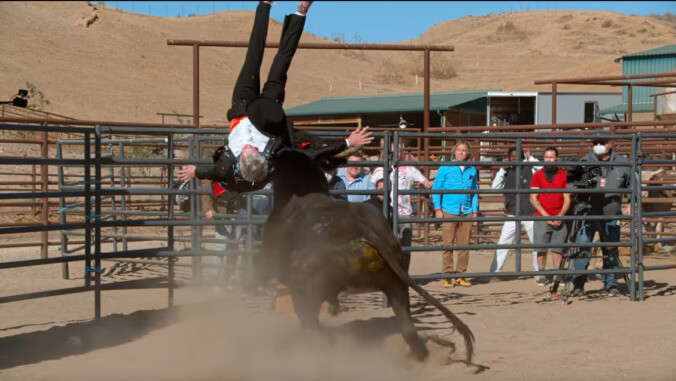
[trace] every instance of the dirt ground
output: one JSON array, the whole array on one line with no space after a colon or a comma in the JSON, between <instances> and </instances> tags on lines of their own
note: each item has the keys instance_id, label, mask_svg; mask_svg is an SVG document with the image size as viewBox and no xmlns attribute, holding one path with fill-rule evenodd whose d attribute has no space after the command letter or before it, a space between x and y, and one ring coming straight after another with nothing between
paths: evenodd
<instances>
[{"instance_id":1,"label":"dirt ground","mask_svg":"<svg viewBox=\"0 0 676 381\"><path fill-rule=\"evenodd\" d=\"M470 380L576 379L616 380L620 379L673 380L676 364L671 360L676 347L673 313L676 309L675 270L645 272L646 301L633 303L627 297L605 298L600 281L589 282L587 296L573 300L568 307L547 300L548 290L528 278L494 282L476 282L472 287L444 289L439 281L426 282L423 286L464 320L476 336L476 352L472 363L466 366L463 342L436 310L421 303L421 298L411 293L413 315L423 337L443 337L457 344L457 350L428 341L431 357L423 364L411 360L391 310L382 308L381 293L342 296L343 313L334 318L323 312L321 319L325 329L318 333L301 332L294 314L273 312L269 297L244 295L238 289L212 282L176 290L176 307L168 310L166 289L111 291L102 293L102 319L99 325L94 324L94 293L83 293L7 303L0 308L0 380L62 380L92 377L102 380L130 379L199 380L352 380L357 379L382 380ZM81 265L71 265L70 280L61 280L61 264L2 270L2 296L83 285ZM103 283L166 275L164 266L104 262ZM412 274L437 273L441 260L438 252L414 253L411 269ZM493 254L481 251L471 255L470 272L488 268ZM0 253L1 262L34 256L33 249L15 249ZM673 254L657 254L646 258L646 265L674 263ZM190 279L190 267L177 267L178 280ZM514 257L510 256L505 270L514 269Z\"/></svg>"}]
</instances>

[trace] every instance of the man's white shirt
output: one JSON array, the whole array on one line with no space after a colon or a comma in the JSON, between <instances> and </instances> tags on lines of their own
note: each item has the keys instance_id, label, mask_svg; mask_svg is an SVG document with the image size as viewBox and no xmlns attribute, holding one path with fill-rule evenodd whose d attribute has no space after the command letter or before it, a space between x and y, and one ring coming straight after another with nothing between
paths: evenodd
<instances>
[{"instance_id":1,"label":"man's white shirt","mask_svg":"<svg viewBox=\"0 0 676 381\"><path fill-rule=\"evenodd\" d=\"M504 189L504 184L506 172L504 169L500 168L492 182L492 189L496 190L500 189ZM533 174L540 169L544 167L540 166L531 166L531 170ZM540 161L536 158L532 156L523 161L532 162L538 162ZM529 167L521 167L524 169Z\"/></svg>"},{"instance_id":2,"label":"man's white shirt","mask_svg":"<svg viewBox=\"0 0 676 381\"><path fill-rule=\"evenodd\" d=\"M428 179L416 168L411 166L403 166L398 168L398 189L403 190L409 190L415 182L422 182ZM411 195L407 194L398 194L398 205L397 207L399 216L409 216L412 214ZM371 181L375 184L378 180L383 179L384 171L382 167L378 167L373 172L371 176ZM394 174L393 170L391 167L390 176L390 182L391 184ZM393 197L393 190L391 190L390 197Z\"/></svg>"},{"instance_id":3,"label":"man's white shirt","mask_svg":"<svg viewBox=\"0 0 676 381\"><path fill-rule=\"evenodd\" d=\"M234 126L231 126L230 133L228 139L228 146L235 156L239 157L245 145L249 144L258 148L259 152L263 152L270 138L262 133L253 125L248 117L244 117L238 120L233 120Z\"/></svg>"}]
</instances>

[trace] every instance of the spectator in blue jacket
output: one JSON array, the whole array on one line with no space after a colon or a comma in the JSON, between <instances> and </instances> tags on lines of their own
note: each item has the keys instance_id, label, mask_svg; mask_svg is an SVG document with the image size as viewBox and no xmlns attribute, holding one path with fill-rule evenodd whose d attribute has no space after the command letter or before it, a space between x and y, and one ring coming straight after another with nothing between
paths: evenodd
<instances>
[{"instance_id":1,"label":"spectator in blue jacket","mask_svg":"<svg viewBox=\"0 0 676 381\"><path fill-rule=\"evenodd\" d=\"M344 181L347 190L374 190L375 186L363 172L362 167L358 166L350 165L350 162L356 162L363 161L363 159L360 155L356 154L348 157L348 165L344 168L339 168L337 172L337 176ZM353 195L351 194L346 197L349 202L361 202L369 200L370 195Z\"/></svg>"},{"instance_id":2,"label":"spectator in blue jacket","mask_svg":"<svg viewBox=\"0 0 676 381\"><path fill-rule=\"evenodd\" d=\"M432 198L436 218L444 218L478 216L478 194L434 194ZM478 189L478 172L474 167L461 165L440 167L432 187L435 190L447 190ZM444 245L469 245L472 226L477 222L464 221L460 222L444 222L442 226L442 234ZM457 250L457 262L454 269L453 250L445 250L442 255L442 273L447 274L457 273L461 274L467 271L469 256L469 250ZM453 161L468 161L472 159L468 142L461 141L454 146L452 153ZM444 287L453 287L457 285L466 287L471 285L469 281L463 277L444 278Z\"/></svg>"}]
</instances>

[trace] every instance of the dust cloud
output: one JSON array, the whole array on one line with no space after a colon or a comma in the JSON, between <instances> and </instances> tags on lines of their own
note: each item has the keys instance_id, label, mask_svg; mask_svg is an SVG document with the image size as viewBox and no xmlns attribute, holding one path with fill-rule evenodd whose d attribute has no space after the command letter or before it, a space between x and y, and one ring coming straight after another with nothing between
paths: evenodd
<instances>
[{"instance_id":1,"label":"dust cloud","mask_svg":"<svg viewBox=\"0 0 676 381\"><path fill-rule=\"evenodd\" d=\"M146 317L117 316L92 329L110 332L107 336L70 332L60 336L65 342L64 348L77 355L61 358L52 370L49 379L69 379L91 375L92 370L96 368L97 379L108 380L129 379L196 380L350 380L361 379L394 381L415 379L416 375L425 365L414 361L408 354L409 349L399 333L395 319L390 316L340 322L327 316L321 316L325 326L320 332L301 330L294 314L277 314L260 305L255 305L243 298L226 297L216 300L185 304L171 311L146 311ZM74 364L84 361L87 365L83 367ZM72 346L82 345L81 352Z\"/></svg>"}]
</instances>

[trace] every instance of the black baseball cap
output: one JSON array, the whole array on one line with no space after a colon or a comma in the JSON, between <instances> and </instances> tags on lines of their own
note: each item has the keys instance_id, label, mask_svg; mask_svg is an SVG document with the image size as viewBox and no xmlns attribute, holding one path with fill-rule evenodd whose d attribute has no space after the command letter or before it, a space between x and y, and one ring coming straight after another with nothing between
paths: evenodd
<instances>
[{"instance_id":1,"label":"black baseball cap","mask_svg":"<svg viewBox=\"0 0 676 381\"><path fill-rule=\"evenodd\" d=\"M606 131L601 130L601 131L596 132L591 140L593 144L599 143L606 143L610 141L610 134Z\"/></svg>"}]
</instances>

